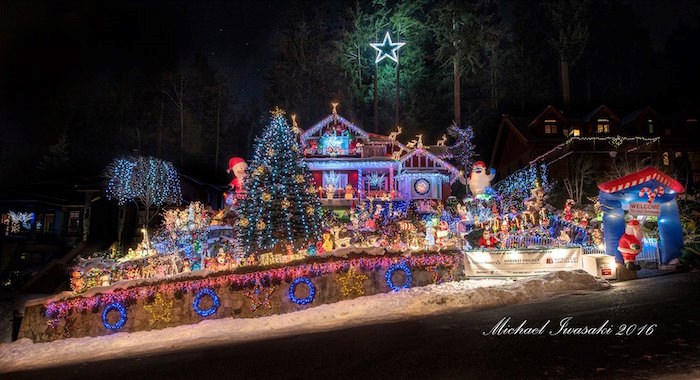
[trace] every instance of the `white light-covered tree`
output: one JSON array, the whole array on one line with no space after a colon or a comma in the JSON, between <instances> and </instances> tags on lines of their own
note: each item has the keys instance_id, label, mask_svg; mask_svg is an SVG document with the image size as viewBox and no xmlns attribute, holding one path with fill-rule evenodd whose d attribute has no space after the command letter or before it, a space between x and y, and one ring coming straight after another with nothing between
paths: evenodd
<instances>
[{"instance_id":1,"label":"white light-covered tree","mask_svg":"<svg viewBox=\"0 0 700 380\"><path fill-rule=\"evenodd\" d=\"M105 175L109 179L106 191L108 198L117 200L120 206L132 202L138 207L143 206L145 213L143 223L147 225L153 216L157 214L161 207L167 204L181 204L181 187L177 171L171 162L148 156L133 156L124 158L117 158L106 168ZM151 209L154 205L158 210L151 215Z\"/></svg>"},{"instance_id":2,"label":"white light-covered tree","mask_svg":"<svg viewBox=\"0 0 700 380\"><path fill-rule=\"evenodd\" d=\"M475 151L475 146L472 142L474 135L473 128L470 124L464 128L460 128L456 123L448 126L448 134L455 139L455 143L449 146L448 147L448 154L444 156L447 158L452 158L467 174L470 170L469 167L476 155Z\"/></svg>"}]
</instances>

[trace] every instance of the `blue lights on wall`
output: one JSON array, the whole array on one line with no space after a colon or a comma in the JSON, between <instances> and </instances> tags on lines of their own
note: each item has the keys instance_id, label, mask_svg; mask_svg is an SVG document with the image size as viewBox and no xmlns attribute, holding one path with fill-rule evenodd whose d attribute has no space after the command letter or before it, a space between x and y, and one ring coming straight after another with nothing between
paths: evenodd
<instances>
[{"instance_id":1,"label":"blue lights on wall","mask_svg":"<svg viewBox=\"0 0 700 380\"><path fill-rule=\"evenodd\" d=\"M300 305L304 305L312 303L315 297L315 292L316 290L314 285L308 277L299 277L292 281L289 288L289 297L290 301ZM309 295L305 298L296 298L295 293L297 286L302 283L306 284L309 290Z\"/></svg>"},{"instance_id":2,"label":"blue lights on wall","mask_svg":"<svg viewBox=\"0 0 700 380\"><path fill-rule=\"evenodd\" d=\"M193 309L196 313L202 317L207 317L214 314L218 309L220 305L220 300L217 294L210 288L204 288L199 291L196 296L193 302ZM210 297L212 300L212 306L207 309L200 309L200 303L202 299L205 295Z\"/></svg>"},{"instance_id":3,"label":"blue lights on wall","mask_svg":"<svg viewBox=\"0 0 700 380\"><path fill-rule=\"evenodd\" d=\"M118 330L122 328L126 322L127 318L127 314L126 309L122 303L114 302L107 305L104 309L102 315L102 320L104 325L107 329L114 330ZM113 310L119 312L119 319L115 324L110 324L108 320L108 314Z\"/></svg>"},{"instance_id":4,"label":"blue lights on wall","mask_svg":"<svg viewBox=\"0 0 700 380\"><path fill-rule=\"evenodd\" d=\"M412 280L412 273L409 267L404 263L395 264L388 268L385 275L386 282L389 288L393 291L398 291L403 288L410 288ZM405 273L406 279L405 283L401 286L398 286L393 282L392 277L395 271L402 271Z\"/></svg>"}]
</instances>

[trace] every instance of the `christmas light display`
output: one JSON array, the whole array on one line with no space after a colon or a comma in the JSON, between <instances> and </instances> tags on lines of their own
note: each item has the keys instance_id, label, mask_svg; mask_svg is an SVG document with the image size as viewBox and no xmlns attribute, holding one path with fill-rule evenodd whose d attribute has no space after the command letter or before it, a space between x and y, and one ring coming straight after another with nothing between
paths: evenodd
<instances>
[{"instance_id":1,"label":"christmas light display","mask_svg":"<svg viewBox=\"0 0 700 380\"><path fill-rule=\"evenodd\" d=\"M338 274L337 279L341 286L341 290L344 297L354 294L360 296L365 295L364 286L364 281L368 279L367 275L359 273L352 267L346 274Z\"/></svg>"},{"instance_id":2,"label":"christmas light display","mask_svg":"<svg viewBox=\"0 0 700 380\"><path fill-rule=\"evenodd\" d=\"M295 246L300 242L319 241L321 226L320 201L316 192L309 191L308 184L313 183L312 176L298 148L295 135L284 117L284 111L276 108L261 137L256 140L253 158L249 166L245 184L247 195L236 207L236 211L246 223L239 222L236 228L240 242L239 246L245 254L270 250L280 242ZM271 147L277 153L271 157L266 153ZM304 180L298 181L300 175Z\"/></svg>"},{"instance_id":3,"label":"christmas light display","mask_svg":"<svg viewBox=\"0 0 700 380\"><path fill-rule=\"evenodd\" d=\"M214 314L218 309L220 305L220 301L218 296L213 289L209 288L202 288L196 295L192 305L193 309L196 313L202 317L207 317ZM200 303L202 299L205 295L210 297L212 300L212 306L207 309L200 309Z\"/></svg>"},{"instance_id":4,"label":"christmas light display","mask_svg":"<svg viewBox=\"0 0 700 380\"><path fill-rule=\"evenodd\" d=\"M263 287L258 281L253 289L244 292L245 296L250 299L251 303L250 309L253 312L257 311L259 308L264 307L268 309L272 308L270 297L276 289L273 285L267 288Z\"/></svg>"},{"instance_id":5,"label":"christmas light display","mask_svg":"<svg viewBox=\"0 0 700 380\"><path fill-rule=\"evenodd\" d=\"M453 124L448 127L448 134L456 140L455 143L447 147L449 151L442 157L447 158L452 158L459 166L461 168L465 169L471 166L474 156L476 155L475 150L475 146L472 142L474 136L473 127L469 125L464 128L461 128L455 124Z\"/></svg>"},{"instance_id":6,"label":"christmas light display","mask_svg":"<svg viewBox=\"0 0 700 380\"><path fill-rule=\"evenodd\" d=\"M613 148L617 148L625 142L634 142L638 145L628 151L634 151L641 147L652 143L656 143L660 141L659 137L650 138L644 137L625 137L617 135L619 136L601 137L572 137L548 151L530 161L531 165L538 163L545 160L551 154L564 149L571 144L579 141L586 142L604 142L613 146ZM551 164L557 161L558 159L547 163ZM642 143L642 145L638 144Z\"/></svg>"},{"instance_id":7,"label":"christmas light display","mask_svg":"<svg viewBox=\"0 0 700 380\"><path fill-rule=\"evenodd\" d=\"M412 273L410 269L405 262L395 264L388 268L385 274L385 279L388 286L392 291L398 291L403 288L410 288L412 280ZM394 283L392 278L393 274L397 271L401 271L405 273L406 278L405 282L402 286L398 286Z\"/></svg>"},{"instance_id":8,"label":"christmas light display","mask_svg":"<svg viewBox=\"0 0 700 380\"><path fill-rule=\"evenodd\" d=\"M114 330L118 330L123 327L127 320L127 313L126 309L122 303L118 302L112 302L105 306L102 315L102 321L104 325L107 329ZM116 323L110 324L108 320L108 314L112 311L117 311L119 314L119 319Z\"/></svg>"},{"instance_id":9,"label":"christmas light display","mask_svg":"<svg viewBox=\"0 0 700 380\"><path fill-rule=\"evenodd\" d=\"M161 294L157 294L152 304L144 305L144 309L150 314L149 325L154 325L160 323L160 322L167 323L171 321L171 318L173 302L172 300L168 301L164 300Z\"/></svg>"},{"instance_id":10,"label":"christmas light display","mask_svg":"<svg viewBox=\"0 0 700 380\"><path fill-rule=\"evenodd\" d=\"M10 232L15 233L20 232L20 227L27 230L31 230L31 224L35 217L33 212L21 212L9 211L8 214L10 221Z\"/></svg>"},{"instance_id":11,"label":"christmas light display","mask_svg":"<svg viewBox=\"0 0 700 380\"><path fill-rule=\"evenodd\" d=\"M71 311L76 312L89 311L101 305L117 302L122 303L129 301L145 300L158 294L171 294L177 292L199 291L206 288L232 287L237 288L244 288L265 278L272 282L283 282L290 278L317 276L344 271L353 268L357 271L369 271L384 270L398 263L405 262L406 267L419 268L430 266L438 266L451 268L461 262L459 258L450 254L439 253L416 255L407 258L400 256L367 257L344 260L335 260L321 263L303 264L259 271L251 273L239 274L235 273L221 276L185 281L168 282L141 286L136 288L120 289L87 297L80 296L63 300L52 301L45 304L45 316L49 326L57 324L60 319L64 319Z\"/></svg>"},{"instance_id":12,"label":"christmas light display","mask_svg":"<svg viewBox=\"0 0 700 380\"><path fill-rule=\"evenodd\" d=\"M388 58L397 63L399 59L397 53L400 48L406 44L399 42L396 43L392 42L389 32L387 31L382 42L380 43L369 43L377 52L375 63L379 62L386 58Z\"/></svg>"},{"instance_id":13,"label":"christmas light display","mask_svg":"<svg viewBox=\"0 0 700 380\"><path fill-rule=\"evenodd\" d=\"M316 290L314 285L308 277L299 277L292 281L290 285L288 293L290 301L300 305L304 305L312 303L315 297L315 292ZM308 288L308 296L305 298L297 298L295 294L297 286L303 282Z\"/></svg>"},{"instance_id":14,"label":"christmas light display","mask_svg":"<svg viewBox=\"0 0 700 380\"><path fill-rule=\"evenodd\" d=\"M107 167L106 174L109 179L106 192L109 199L115 198L121 206L131 202L139 202L146 207L154 206L160 207L166 204L179 204L181 200L181 187L178 174L172 163L152 157L136 156L116 159Z\"/></svg>"},{"instance_id":15,"label":"christmas light display","mask_svg":"<svg viewBox=\"0 0 700 380\"><path fill-rule=\"evenodd\" d=\"M548 174L548 165L542 163L537 165L530 165L513 173L506 178L496 183L493 187L496 193L501 194L502 198L502 210L509 210L514 207L519 210L523 208L525 199L529 197L532 189L535 188L538 180L544 192L547 193L551 192L553 185L550 181Z\"/></svg>"}]
</instances>

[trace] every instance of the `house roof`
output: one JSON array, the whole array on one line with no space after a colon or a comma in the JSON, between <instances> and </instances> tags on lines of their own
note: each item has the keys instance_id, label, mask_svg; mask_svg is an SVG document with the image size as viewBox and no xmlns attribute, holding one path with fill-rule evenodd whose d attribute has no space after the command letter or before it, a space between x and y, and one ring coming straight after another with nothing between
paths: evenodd
<instances>
[{"instance_id":1,"label":"house roof","mask_svg":"<svg viewBox=\"0 0 700 380\"><path fill-rule=\"evenodd\" d=\"M613 193L624 190L631 187L639 185L645 182L653 181L657 181L665 186L670 188L677 193L684 193L685 191L684 186L668 175L652 167L648 167L639 171L605 183L599 184L598 187L601 191L608 193Z\"/></svg>"},{"instance_id":2,"label":"house roof","mask_svg":"<svg viewBox=\"0 0 700 380\"><path fill-rule=\"evenodd\" d=\"M459 170L449 163L423 148L417 148L410 152L406 154L399 159L399 162L403 165L407 160L416 155L424 155L437 162L443 166L450 174L450 179L451 183L458 179L463 185L466 181L462 174Z\"/></svg>"},{"instance_id":3,"label":"house roof","mask_svg":"<svg viewBox=\"0 0 700 380\"><path fill-rule=\"evenodd\" d=\"M306 140L310 138L314 134L334 120L337 120L355 133L365 138L369 138L369 134L361 128L339 115L335 113L332 113L302 133L300 137L300 141L302 146L306 146Z\"/></svg>"},{"instance_id":4,"label":"house roof","mask_svg":"<svg viewBox=\"0 0 700 380\"><path fill-rule=\"evenodd\" d=\"M567 119L561 112L551 105L548 105L544 110L531 121L528 125L528 127L535 125L538 121L546 116L546 115L551 114L558 119L563 121L567 121Z\"/></svg>"},{"instance_id":5,"label":"house roof","mask_svg":"<svg viewBox=\"0 0 700 380\"><path fill-rule=\"evenodd\" d=\"M604 111L608 115L615 121L618 122L620 121L619 117L611 110L605 105L600 105L600 106L580 118L579 121L584 123L591 122L593 118L597 117L600 113Z\"/></svg>"}]
</instances>

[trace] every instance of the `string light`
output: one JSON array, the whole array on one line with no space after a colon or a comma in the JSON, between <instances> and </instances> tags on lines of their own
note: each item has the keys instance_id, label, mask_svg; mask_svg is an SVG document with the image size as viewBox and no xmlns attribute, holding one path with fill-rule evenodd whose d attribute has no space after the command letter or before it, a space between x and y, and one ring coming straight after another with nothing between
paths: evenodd
<instances>
[{"instance_id":1,"label":"string light","mask_svg":"<svg viewBox=\"0 0 700 380\"><path fill-rule=\"evenodd\" d=\"M192 305L193 309L196 313L202 317L207 317L214 314L218 309L220 305L220 301L218 296L213 289L209 288L204 288L199 291L196 296L194 300ZM209 296L212 300L212 306L207 309L200 309L200 303L202 299L205 295Z\"/></svg>"},{"instance_id":2,"label":"string light","mask_svg":"<svg viewBox=\"0 0 700 380\"><path fill-rule=\"evenodd\" d=\"M118 330L123 327L127 320L127 314L126 309L122 303L118 302L113 302L105 306L102 315L102 321L104 325L107 329L114 330ZM119 319L115 324L110 324L108 320L108 316L109 312L114 310L119 313Z\"/></svg>"},{"instance_id":3,"label":"string light","mask_svg":"<svg viewBox=\"0 0 700 380\"><path fill-rule=\"evenodd\" d=\"M563 143L560 144L529 162L532 165L537 163L558 150L562 150L569 145L577 141L590 141L595 142L600 141L610 143L613 147L617 148L625 142L642 142L646 145L660 141L659 137L650 138L642 137L624 137L617 135L619 136L605 137L572 137ZM639 147L635 147L634 151Z\"/></svg>"},{"instance_id":4,"label":"string light","mask_svg":"<svg viewBox=\"0 0 700 380\"><path fill-rule=\"evenodd\" d=\"M315 297L315 292L316 290L314 285L308 277L299 277L294 280L290 285L288 293L290 301L300 305L304 305L312 303ZM305 298L297 298L295 295L296 287L302 283L306 284L308 288L308 296Z\"/></svg>"},{"instance_id":5,"label":"string light","mask_svg":"<svg viewBox=\"0 0 700 380\"><path fill-rule=\"evenodd\" d=\"M251 273L237 274L239 273L182 281L171 281L163 283L126 289L119 289L106 293L102 293L87 297L83 296L77 296L62 300L51 301L45 304L47 324L57 324L60 319L66 318L69 312L76 312L89 311L102 305L116 302L121 303L134 300L142 300L161 294L172 294L178 292L198 291L207 288L232 287L244 288L265 278L272 282L283 282L290 278L317 276L343 271L353 268L358 271L364 270L369 271L383 270L403 261L409 266L415 268L423 268L429 266L437 266L451 268L461 263L459 258L450 254L442 253L416 255L406 258L399 256L365 257L361 258L327 261L270 269Z\"/></svg>"},{"instance_id":6,"label":"string light","mask_svg":"<svg viewBox=\"0 0 700 380\"><path fill-rule=\"evenodd\" d=\"M166 323L171 322L171 317L173 302L172 300L168 301L165 301L161 294L157 294L155 298L153 303L149 305L144 305L144 309L148 311L150 315L149 325L153 325L161 322Z\"/></svg>"},{"instance_id":7,"label":"string light","mask_svg":"<svg viewBox=\"0 0 700 380\"><path fill-rule=\"evenodd\" d=\"M354 294L361 296L365 294L364 286L364 281L368 279L367 275L357 272L355 268L350 268L346 274L337 274L337 280L341 285L341 290L344 297Z\"/></svg>"},{"instance_id":8,"label":"string light","mask_svg":"<svg viewBox=\"0 0 700 380\"><path fill-rule=\"evenodd\" d=\"M281 242L294 246L304 242L319 240L322 223L320 209L321 205L316 191L307 191L309 184L313 183L313 178L299 149L293 149L298 146L295 133L284 118L284 111L278 108L272 112L269 123L255 143L252 161L248 167L253 172L246 179L247 196L236 205L237 214L246 219L246 223L237 223L236 230L239 241L237 245L244 255L268 251ZM268 155L270 151L276 152L273 156Z\"/></svg>"},{"instance_id":9,"label":"string light","mask_svg":"<svg viewBox=\"0 0 700 380\"><path fill-rule=\"evenodd\" d=\"M385 276L386 282L389 288L393 291L398 291L403 288L410 288L412 280L412 273L410 269L406 264L407 263L402 262L393 265L386 270ZM394 284L392 277L395 271L401 271L405 273L406 278L405 282L402 286L398 286Z\"/></svg>"},{"instance_id":10,"label":"string light","mask_svg":"<svg viewBox=\"0 0 700 380\"><path fill-rule=\"evenodd\" d=\"M107 175L109 179L106 192L108 199L115 198L121 206L137 200L148 206L153 205L159 207L165 204L179 204L181 200L181 187L178 173L171 162L151 157L137 156L139 157L117 158L107 169Z\"/></svg>"},{"instance_id":11,"label":"string light","mask_svg":"<svg viewBox=\"0 0 700 380\"><path fill-rule=\"evenodd\" d=\"M244 292L244 295L251 300L251 306L250 308L252 312L257 311L260 307L264 307L268 309L272 308L270 297L276 289L273 285L268 288L263 287L258 281L253 289ZM260 298L262 293L262 299Z\"/></svg>"},{"instance_id":12,"label":"string light","mask_svg":"<svg viewBox=\"0 0 700 380\"><path fill-rule=\"evenodd\" d=\"M337 121L341 123L346 127L351 130L356 134L366 139L369 139L369 134L357 126L341 116L336 114L331 114L310 128L301 135L300 140L302 147L307 147L307 140L314 134L332 122Z\"/></svg>"}]
</instances>

